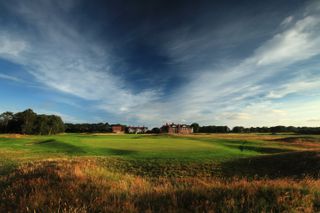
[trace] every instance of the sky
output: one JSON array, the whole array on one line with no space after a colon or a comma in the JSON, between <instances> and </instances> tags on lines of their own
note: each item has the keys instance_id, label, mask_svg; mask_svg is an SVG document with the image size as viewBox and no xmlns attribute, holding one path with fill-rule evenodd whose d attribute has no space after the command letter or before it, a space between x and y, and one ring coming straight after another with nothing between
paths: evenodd
<instances>
[{"instance_id":1,"label":"sky","mask_svg":"<svg viewBox=\"0 0 320 213\"><path fill-rule=\"evenodd\" d=\"M320 126L320 0L273 0L267 1L245 0L170 1L164 0L108 0L104 1L94 0L32 0L28 1L14 0L0 0L0 112L9 111L18 112L31 107L36 113L55 114L60 115L65 122L81 123L86 122L99 122L120 123L131 125L160 126L165 122L185 123L190 124L197 121L200 125L257 126L293 125L298 126Z\"/></svg>"}]
</instances>

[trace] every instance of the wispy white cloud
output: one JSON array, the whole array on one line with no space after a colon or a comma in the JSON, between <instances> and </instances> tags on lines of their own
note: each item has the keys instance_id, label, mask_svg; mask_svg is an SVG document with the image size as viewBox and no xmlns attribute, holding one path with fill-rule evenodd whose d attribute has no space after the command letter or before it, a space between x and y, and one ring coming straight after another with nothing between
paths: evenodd
<instances>
[{"instance_id":1,"label":"wispy white cloud","mask_svg":"<svg viewBox=\"0 0 320 213\"><path fill-rule=\"evenodd\" d=\"M9 75L0 73L0 78L2 79L18 82L24 82L22 80L14 76Z\"/></svg>"},{"instance_id":2,"label":"wispy white cloud","mask_svg":"<svg viewBox=\"0 0 320 213\"><path fill-rule=\"evenodd\" d=\"M288 16L288 17L284 19L282 23L279 25L284 26L285 26L285 27L292 23L292 22L294 18L293 16Z\"/></svg>"},{"instance_id":3,"label":"wispy white cloud","mask_svg":"<svg viewBox=\"0 0 320 213\"><path fill-rule=\"evenodd\" d=\"M319 16L311 15L297 21L294 26L283 32L276 35L262 46L258 48L255 54L255 58L258 65L267 65L280 63L286 65L307 59L311 57L319 54L320 39L318 35L319 29L319 22L320 24Z\"/></svg>"},{"instance_id":4,"label":"wispy white cloud","mask_svg":"<svg viewBox=\"0 0 320 213\"><path fill-rule=\"evenodd\" d=\"M303 80L299 79L299 81L293 81L286 84L282 85L276 89L269 92L266 97L269 98L282 98L290 94L295 94L307 91L312 91L319 90L320 88L320 78L315 78L317 79Z\"/></svg>"},{"instance_id":5,"label":"wispy white cloud","mask_svg":"<svg viewBox=\"0 0 320 213\"><path fill-rule=\"evenodd\" d=\"M241 121L246 120L251 120L252 118L252 116L248 113L241 112L239 113L230 112L232 113L222 113L221 116L224 116L226 119L231 120Z\"/></svg>"},{"instance_id":6,"label":"wispy white cloud","mask_svg":"<svg viewBox=\"0 0 320 213\"><path fill-rule=\"evenodd\" d=\"M22 51L26 49L27 46L25 42L24 41L17 38L12 38L11 36L4 34L6 33L1 33L3 34L0 34L0 56L7 57L17 57Z\"/></svg>"},{"instance_id":7,"label":"wispy white cloud","mask_svg":"<svg viewBox=\"0 0 320 213\"><path fill-rule=\"evenodd\" d=\"M6 33L0 30L1 41L0 56L16 63L20 64L41 83L59 91L71 94L87 100L95 101L95 104L100 108L112 113L120 113L130 112L131 108L154 100L158 94L158 90L148 90L135 93L126 87L122 78L111 73L110 67L112 60L105 45L101 45L97 39L93 36L84 36L68 18L67 14L78 4L74 1L66 1L69 7L61 6L59 2L39 1L26 2L16 1L14 5L11 1L7 8L24 22L25 22L32 32L30 35L26 29L23 33L9 29Z\"/></svg>"},{"instance_id":8,"label":"wispy white cloud","mask_svg":"<svg viewBox=\"0 0 320 213\"><path fill-rule=\"evenodd\" d=\"M286 22L287 27L280 27L278 32L265 42L249 57L242 61L236 66L232 65L222 70L218 70L214 67L224 67L218 66L208 67L205 71L201 70L193 70L193 80L173 93L173 98L163 103L158 103L157 107L145 111L141 118L146 119L150 118L162 120L166 119L170 120L179 121L185 120L189 122L196 121L206 124L227 124L232 126L240 124L245 125L256 125L293 124L297 125L302 124L306 124L306 117L311 117L311 114L320 114L320 105L319 101L307 103L317 106L313 108L303 106L299 101L288 103L286 99L278 100L289 94L319 94L320 88L320 79L318 74L312 73L313 79L309 79L308 73L316 68L316 65L309 64L302 69L295 65L301 62L307 62L320 55L320 17L318 12L310 11L299 19L294 19L293 16L278 24L281 26ZM302 108L295 116L293 112L295 108ZM274 99L284 104L278 106ZM182 46L179 50L186 47Z\"/></svg>"}]
</instances>

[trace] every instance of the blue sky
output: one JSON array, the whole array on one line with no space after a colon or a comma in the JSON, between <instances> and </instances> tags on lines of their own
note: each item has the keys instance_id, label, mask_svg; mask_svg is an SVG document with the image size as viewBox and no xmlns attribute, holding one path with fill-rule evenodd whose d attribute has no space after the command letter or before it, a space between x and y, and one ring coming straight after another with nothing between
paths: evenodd
<instances>
[{"instance_id":1,"label":"blue sky","mask_svg":"<svg viewBox=\"0 0 320 213\"><path fill-rule=\"evenodd\" d=\"M213 1L81 1L75 0L53 1L20 1L16 0L8 1L0 0L0 110L17 112L30 107L39 113L58 114L67 122L98 122L121 123L132 125L158 126L166 122L193 123L219 125L270 126L275 125L320 126L320 1L287 0L257 1Z\"/></svg>"}]
</instances>

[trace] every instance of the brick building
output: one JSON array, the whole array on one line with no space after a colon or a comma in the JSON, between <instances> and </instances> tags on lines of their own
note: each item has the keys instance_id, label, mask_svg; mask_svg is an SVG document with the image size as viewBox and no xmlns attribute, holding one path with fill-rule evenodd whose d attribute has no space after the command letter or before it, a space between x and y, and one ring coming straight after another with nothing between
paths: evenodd
<instances>
[{"instance_id":1,"label":"brick building","mask_svg":"<svg viewBox=\"0 0 320 213\"><path fill-rule=\"evenodd\" d=\"M168 124L164 125L160 128L161 132L161 133L176 134L189 134L193 133L193 128L191 126L184 124L177 124L171 123L173 124Z\"/></svg>"},{"instance_id":2,"label":"brick building","mask_svg":"<svg viewBox=\"0 0 320 213\"><path fill-rule=\"evenodd\" d=\"M112 130L113 133L117 133L118 134L119 132L119 134L124 133L125 133L125 126L121 125L113 125L111 126Z\"/></svg>"}]
</instances>

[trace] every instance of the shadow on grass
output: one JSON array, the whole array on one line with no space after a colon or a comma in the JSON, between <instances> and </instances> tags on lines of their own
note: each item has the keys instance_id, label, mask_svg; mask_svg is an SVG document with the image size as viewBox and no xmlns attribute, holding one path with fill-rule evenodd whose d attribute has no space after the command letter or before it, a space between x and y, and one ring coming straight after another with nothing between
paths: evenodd
<instances>
[{"instance_id":1,"label":"shadow on grass","mask_svg":"<svg viewBox=\"0 0 320 213\"><path fill-rule=\"evenodd\" d=\"M173 135L163 134L136 134L135 137L133 133L132 135L132 139L145 139L149 138L152 139L160 139L174 137Z\"/></svg>"},{"instance_id":2,"label":"shadow on grass","mask_svg":"<svg viewBox=\"0 0 320 213\"><path fill-rule=\"evenodd\" d=\"M100 155L108 155L123 156L132 155L137 153L137 151L131 150L122 149L108 148L101 148L91 149L87 147L88 148L83 148L80 146L73 145L65 142L54 140L56 139L49 139L41 141L40 141L33 143L33 145L45 151L62 153L74 155L92 155L92 153Z\"/></svg>"},{"instance_id":3,"label":"shadow on grass","mask_svg":"<svg viewBox=\"0 0 320 213\"><path fill-rule=\"evenodd\" d=\"M241 151L253 151L261 153L268 154L281 153L290 151L290 149L264 146L260 142L256 142L244 140L233 140L228 139L218 140L207 139L203 138L205 139L196 139L203 142L204 142L216 144L230 148L237 149ZM192 138L185 138L188 139L192 140Z\"/></svg>"},{"instance_id":4,"label":"shadow on grass","mask_svg":"<svg viewBox=\"0 0 320 213\"><path fill-rule=\"evenodd\" d=\"M302 178L308 176L316 178L320 178L320 153L315 151L301 151L299 152L289 152L271 155L260 156L242 159L231 161L226 162L221 165L222 174L229 177L232 177L236 176L241 177L257 177L280 178L286 177L295 178Z\"/></svg>"},{"instance_id":5,"label":"shadow on grass","mask_svg":"<svg viewBox=\"0 0 320 213\"><path fill-rule=\"evenodd\" d=\"M110 155L123 156L132 155L137 153L137 151L131 150L120 149L108 148L101 148L97 150L100 152L98 153L102 153L106 155Z\"/></svg>"},{"instance_id":6,"label":"shadow on grass","mask_svg":"<svg viewBox=\"0 0 320 213\"><path fill-rule=\"evenodd\" d=\"M56 139L46 139L48 140L38 141L40 142L35 142L33 145L37 146L39 148L44 149L47 151L52 151L61 153L74 154L85 154L86 152L83 148L67 143L55 140Z\"/></svg>"},{"instance_id":7,"label":"shadow on grass","mask_svg":"<svg viewBox=\"0 0 320 213\"><path fill-rule=\"evenodd\" d=\"M253 146L248 146L240 144L225 144L223 145L232 148L239 149L241 151L253 151L261 153L269 154L280 153L287 152L290 150L286 149L271 147Z\"/></svg>"},{"instance_id":8,"label":"shadow on grass","mask_svg":"<svg viewBox=\"0 0 320 213\"><path fill-rule=\"evenodd\" d=\"M33 144L45 144L55 142L55 140L53 139L47 139L49 140L40 141Z\"/></svg>"}]
</instances>

